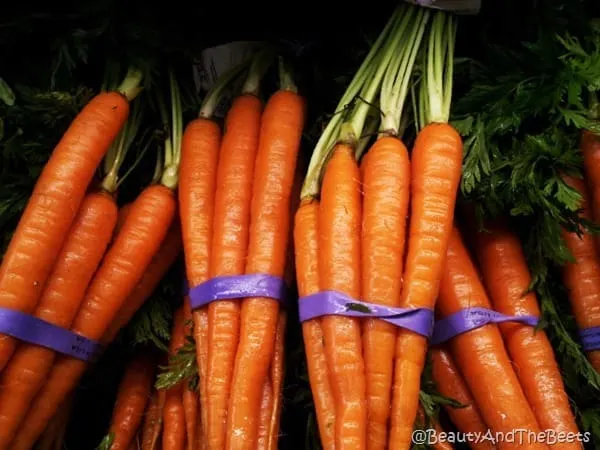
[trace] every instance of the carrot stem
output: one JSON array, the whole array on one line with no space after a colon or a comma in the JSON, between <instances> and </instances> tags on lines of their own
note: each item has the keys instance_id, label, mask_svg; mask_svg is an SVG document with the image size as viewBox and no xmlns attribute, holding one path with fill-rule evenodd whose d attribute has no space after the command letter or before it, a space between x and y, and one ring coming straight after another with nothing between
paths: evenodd
<instances>
[{"instance_id":1,"label":"carrot stem","mask_svg":"<svg viewBox=\"0 0 600 450\"><path fill-rule=\"evenodd\" d=\"M342 124L340 132L340 140L355 146L357 141L361 136L365 121L368 113L382 84L383 79L387 69L391 62L398 53L398 45L405 39L411 23L413 14L417 8L406 6L400 6L400 22L395 26L388 39L377 56L376 68L363 88L361 92L361 99L355 107L353 112L349 120Z\"/></svg>"},{"instance_id":2,"label":"carrot stem","mask_svg":"<svg viewBox=\"0 0 600 450\"><path fill-rule=\"evenodd\" d=\"M164 170L161 177L161 184L173 190L177 187L179 167L181 159L181 147L183 132L182 113L181 100L179 88L172 71L169 71L170 90L171 98L171 122L170 131L165 140L164 157ZM167 115L164 111L164 106L162 103L163 117Z\"/></svg>"},{"instance_id":3,"label":"carrot stem","mask_svg":"<svg viewBox=\"0 0 600 450\"><path fill-rule=\"evenodd\" d=\"M199 114L199 118L211 119L214 114L214 112L221 100L223 94L232 81L236 79L251 63L252 59L248 59L242 63L235 66L221 76L217 81L205 98L201 106Z\"/></svg>"},{"instance_id":4,"label":"carrot stem","mask_svg":"<svg viewBox=\"0 0 600 450\"><path fill-rule=\"evenodd\" d=\"M291 72L284 62L283 58L279 57L278 62L279 67L280 89L286 91L297 93L298 91L297 87L293 79Z\"/></svg>"},{"instance_id":5,"label":"carrot stem","mask_svg":"<svg viewBox=\"0 0 600 450\"><path fill-rule=\"evenodd\" d=\"M260 83L265 73L273 61L274 55L270 49L265 49L267 50L260 51L254 58L250 67L248 76L247 77L242 88L242 94L249 94L257 96L259 93Z\"/></svg>"},{"instance_id":6,"label":"carrot stem","mask_svg":"<svg viewBox=\"0 0 600 450\"><path fill-rule=\"evenodd\" d=\"M398 136L402 127L402 123L404 108L415 62L430 15L429 9L418 8L410 29L407 36L403 38L399 49L394 47L393 56L387 68L382 82L380 103L382 112L381 132L389 135Z\"/></svg>"},{"instance_id":7,"label":"carrot stem","mask_svg":"<svg viewBox=\"0 0 600 450\"><path fill-rule=\"evenodd\" d=\"M599 120L600 118L600 104L597 93L596 91L592 91L591 93L590 91L590 118L593 120Z\"/></svg>"},{"instance_id":8,"label":"carrot stem","mask_svg":"<svg viewBox=\"0 0 600 450\"><path fill-rule=\"evenodd\" d=\"M106 156L104 162L104 169L106 174L101 184L102 189L111 194L115 193L120 183L118 173L129 150L139 130L142 117L142 110L139 100L132 103L131 113L125 125L121 130ZM133 167L128 170L128 175Z\"/></svg>"},{"instance_id":9,"label":"carrot stem","mask_svg":"<svg viewBox=\"0 0 600 450\"><path fill-rule=\"evenodd\" d=\"M359 140L356 146L355 153L355 157L358 161L366 149L370 141L372 136L375 135L380 124L380 114L371 114L366 119L364 128L363 135Z\"/></svg>"},{"instance_id":10,"label":"carrot stem","mask_svg":"<svg viewBox=\"0 0 600 450\"><path fill-rule=\"evenodd\" d=\"M142 88L139 86L142 80L143 76L142 72L134 67L130 67L127 72L125 77L121 84L117 87L116 91L122 94L130 102L141 92Z\"/></svg>"},{"instance_id":11,"label":"carrot stem","mask_svg":"<svg viewBox=\"0 0 600 450\"><path fill-rule=\"evenodd\" d=\"M430 123L448 123L451 103L453 82L453 59L456 31L456 22L452 15L442 11L436 11L432 21L426 54L426 67L423 73L424 78L422 84L420 104L424 112L424 120L420 125L422 127Z\"/></svg>"},{"instance_id":12,"label":"carrot stem","mask_svg":"<svg viewBox=\"0 0 600 450\"><path fill-rule=\"evenodd\" d=\"M314 149L309 165L306 177L301 192L301 199L305 199L316 198L319 193L322 176L323 168L330 155L332 149L337 139L339 128L343 119L340 113L344 110L349 103L357 96L365 81L372 69L373 61L377 56L381 47L395 25L400 12L398 8L392 15L381 33L365 58L342 97L336 108L336 111L328 123L320 137Z\"/></svg>"}]
</instances>

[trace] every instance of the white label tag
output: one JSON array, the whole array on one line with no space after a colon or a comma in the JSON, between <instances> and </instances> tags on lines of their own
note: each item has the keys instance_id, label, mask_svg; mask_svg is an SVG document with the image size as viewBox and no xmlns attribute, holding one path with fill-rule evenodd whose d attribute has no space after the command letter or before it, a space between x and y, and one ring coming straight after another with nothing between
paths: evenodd
<instances>
[{"instance_id":1,"label":"white label tag","mask_svg":"<svg viewBox=\"0 0 600 450\"><path fill-rule=\"evenodd\" d=\"M246 60L262 46L262 42L242 41L237 41L225 44L203 50L199 57L194 63L193 67L194 79L197 91L206 93L214 84L219 77L230 69ZM233 83L224 93L221 101L215 112L215 116L220 117L224 117L229 106L232 100L233 93L237 91L244 80L238 79L237 83Z\"/></svg>"},{"instance_id":2,"label":"white label tag","mask_svg":"<svg viewBox=\"0 0 600 450\"><path fill-rule=\"evenodd\" d=\"M474 15L478 14L481 8L481 0L405 0L406 2L425 7L453 12L457 14L470 15Z\"/></svg>"}]
</instances>

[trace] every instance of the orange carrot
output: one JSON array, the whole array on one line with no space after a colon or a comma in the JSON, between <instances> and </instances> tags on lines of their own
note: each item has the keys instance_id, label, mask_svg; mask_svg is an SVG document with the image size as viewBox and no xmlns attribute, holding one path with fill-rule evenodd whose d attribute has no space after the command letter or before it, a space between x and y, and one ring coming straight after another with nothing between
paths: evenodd
<instances>
[{"instance_id":1,"label":"orange carrot","mask_svg":"<svg viewBox=\"0 0 600 450\"><path fill-rule=\"evenodd\" d=\"M443 405L453 423L462 434L473 433L476 435L483 436L487 433L488 428L484 421L468 387L448 351L444 348L439 346L431 349L432 371L432 377L436 384L437 390L444 396L454 400L461 404L461 407L455 407L451 405ZM496 447L488 440L482 440L478 443L474 438L469 444L473 450L491 450Z\"/></svg>"},{"instance_id":2,"label":"orange carrot","mask_svg":"<svg viewBox=\"0 0 600 450\"><path fill-rule=\"evenodd\" d=\"M353 298L360 298L361 279L360 274L360 254L361 206L359 170L351 147L344 144L338 144L335 149L326 169L323 181L318 226L318 256L320 289L325 291L330 290L341 292ZM335 432L335 448L366 448L366 391L359 319L334 315L323 317L322 323L324 338L324 348L334 395L336 415Z\"/></svg>"},{"instance_id":3,"label":"orange carrot","mask_svg":"<svg viewBox=\"0 0 600 450\"><path fill-rule=\"evenodd\" d=\"M84 200L48 281L34 315L39 318L58 326L68 329L77 314L89 283L100 264L112 235L117 216L117 208L113 199L107 193L90 193ZM24 416L31 400L44 383L55 357L55 352L48 348L26 343L22 343L13 357L0 376L0 449L7 446Z\"/></svg>"},{"instance_id":4,"label":"orange carrot","mask_svg":"<svg viewBox=\"0 0 600 450\"><path fill-rule=\"evenodd\" d=\"M447 343L452 356L464 377L486 423L494 433L505 433L515 430L526 430L536 434L541 431L534 414L526 398L505 348L498 326L494 324L489 324L456 336ZM453 228L447 252L447 258L440 286L440 294L437 304L441 316L445 317L466 308L475 307L491 308L489 301L476 269L457 229ZM521 448L520 440L516 439L512 442L503 441L497 444L500 449ZM530 449L547 449L546 444L529 440L527 444Z\"/></svg>"},{"instance_id":5,"label":"orange carrot","mask_svg":"<svg viewBox=\"0 0 600 450\"><path fill-rule=\"evenodd\" d=\"M463 145L459 134L449 123L453 79L452 78L453 52L456 29L454 18L445 12L436 11L427 25L430 29L424 50L427 75L420 84L422 104L419 120L419 130L411 156L411 191L410 206L411 210L405 267L400 306L404 308L434 308L445 262L447 245L451 232L458 187L461 177ZM396 347L389 448L409 448L418 404L420 376L424 366L427 346L427 338L405 329L399 329Z\"/></svg>"},{"instance_id":6,"label":"orange carrot","mask_svg":"<svg viewBox=\"0 0 600 450\"><path fill-rule=\"evenodd\" d=\"M305 115L304 101L295 91L295 87L287 86L283 87L268 100L262 118L252 197L250 231L246 274L261 273L283 277L287 253L288 229L290 225L290 198ZM236 356L230 396L226 447L253 449L256 444L258 426L257 422L261 399L262 389L272 358L279 314L279 304L276 300L264 298L250 298L242 301L240 340Z\"/></svg>"},{"instance_id":7,"label":"orange carrot","mask_svg":"<svg viewBox=\"0 0 600 450\"><path fill-rule=\"evenodd\" d=\"M141 433L141 450L156 450L159 444L162 431L163 421L163 411L165 404L166 394L166 390L158 390L154 389L146 414Z\"/></svg>"},{"instance_id":8,"label":"orange carrot","mask_svg":"<svg viewBox=\"0 0 600 450\"><path fill-rule=\"evenodd\" d=\"M32 194L0 265L0 307L31 313L35 310L57 258L86 193L89 184L99 164L128 117L130 100L136 95L140 74L132 71L116 92L104 92L95 96L76 117L57 145L37 181ZM3 335L0 339L0 372L4 369L15 348L16 339Z\"/></svg>"},{"instance_id":9,"label":"orange carrot","mask_svg":"<svg viewBox=\"0 0 600 450\"><path fill-rule=\"evenodd\" d=\"M408 214L410 169L407 149L397 137L384 137L377 140L367 153L362 163L363 203L362 232L361 236L362 278L362 299L367 302L383 304L395 307L399 306L403 271L404 248L406 236L406 219ZM387 444L387 426L390 413L392 378L396 335L396 328L392 325L376 319L368 319L363 324L363 344L365 363L367 389L366 394L368 419L367 432L368 448L373 449L384 449Z\"/></svg>"},{"instance_id":10,"label":"orange carrot","mask_svg":"<svg viewBox=\"0 0 600 450\"><path fill-rule=\"evenodd\" d=\"M324 348L324 336L321 317L302 323L303 334L310 384L313 396L321 441L324 450L330 450L335 448L334 436L335 428L335 406L328 368ZM318 219L320 207L317 200L303 201L295 217L294 235L296 274L299 296L302 298L319 292L318 237Z\"/></svg>"},{"instance_id":11,"label":"orange carrot","mask_svg":"<svg viewBox=\"0 0 600 450\"><path fill-rule=\"evenodd\" d=\"M180 173L179 203L186 271L187 279L190 287L196 286L209 279L210 250L212 238L215 190L218 158L221 139L220 127L210 119L199 118L188 124L184 133L182 147L182 157ZM193 311L194 331L200 380L200 404L202 435L207 436L207 406L206 402L208 346L208 312L206 307Z\"/></svg>"},{"instance_id":12,"label":"orange carrot","mask_svg":"<svg viewBox=\"0 0 600 450\"><path fill-rule=\"evenodd\" d=\"M596 223L600 223L600 137L592 132L588 131L584 131L582 137L580 146L583 154L585 175L590 194L590 208L593 218ZM596 236L596 247L600 253L600 239Z\"/></svg>"},{"instance_id":13,"label":"orange carrot","mask_svg":"<svg viewBox=\"0 0 600 450\"><path fill-rule=\"evenodd\" d=\"M252 197L252 184L261 122L262 104L256 96L251 94L243 94L235 100L226 117L225 132L220 151L216 186L210 268L210 277L233 275L244 274L248 246L250 222L250 209ZM219 450L224 447L229 393L240 329L240 300L224 300L211 303L208 307L208 344L209 350L206 394L207 414L207 437L209 449Z\"/></svg>"},{"instance_id":14,"label":"orange carrot","mask_svg":"<svg viewBox=\"0 0 600 450\"><path fill-rule=\"evenodd\" d=\"M163 412L163 423L162 448L172 450L184 450L186 441L186 435L185 412L183 402L183 386L181 381L178 384L167 389L165 400L165 406ZM169 347L169 356L173 357L185 343L185 306L182 306L174 313L173 326Z\"/></svg>"},{"instance_id":15,"label":"orange carrot","mask_svg":"<svg viewBox=\"0 0 600 450\"><path fill-rule=\"evenodd\" d=\"M563 230L562 237L576 262L566 264L563 271L563 277L564 283L569 292L569 297L574 316L579 328L583 329L600 326L600 256L594 242L594 238L586 232L581 236ZM565 177L565 181L582 195L581 210L581 216L587 220L591 220L591 215L587 190L583 181L569 177ZM588 358L596 371L600 373L600 350L587 352Z\"/></svg>"},{"instance_id":16,"label":"orange carrot","mask_svg":"<svg viewBox=\"0 0 600 450\"><path fill-rule=\"evenodd\" d=\"M150 398L154 376L155 362L148 354L140 354L129 364L120 383L109 429L109 433L113 433L114 437L110 450L127 450L133 441L143 420L143 416Z\"/></svg>"},{"instance_id":17,"label":"orange carrot","mask_svg":"<svg viewBox=\"0 0 600 450\"><path fill-rule=\"evenodd\" d=\"M564 386L559 366L556 361L552 347L544 331L536 330L529 326L513 322L501 324L500 329L513 364L520 369L516 371L522 387L540 426L544 430L553 430L558 433L577 435L578 429ZM503 223L499 222L486 224L486 232L476 233L476 249L485 286L487 287L494 310L507 315L531 315L537 317L541 314L535 294L527 291L532 281L519 240ZM561 442L560 449L582 449L582 442Z\"/></svg>"},{"instance_id":18,"label":"orange carrot","mask_svg":"<svg viewBox=\"0 0 600 450\"><path fill-rule=\"evenodd\" d=\"M182 245L181 238L181 233L179 221L175 219L161 244L159 249L144 272L142 277L120 309L103 337L103 342L108 343L112 342L123 327L128 324L134 315L155 290L172 265L174 264L181 252Z\"/></svg>"},{"instance_id":19,"label":"orange carrot","mask_svg":"<svg viewBox=\"0 0 600 450\"><path fill-rule=\"evenodd\" d=\"M141 279L152 258L157 252L173 220L175 212L175 198L172 190L163 184L147 187L135 201L124 225L112 246L107 253L88 290L71 330L93 340L100 340L107 330L125 301ZM47 421L55 412L60 400L74 388L87 367L86 362L65 356L61 356L56 359L54 366L35 400L31 403L26 421L15 436L13 448L28 449L43 430ZM24 402L33 399L31 395Z\"/></svg>"},{"instance_id":20,"label":"orange carrot","mask_svg":"<svg viewBox=\"0 0 600 450\"><path fill-rule=\"evenodd\" d=\"M187 450L194 450L198 448L198 439L197 434L199 400L197 391L191 388L188 382L183 387L183 401L186 430L186 446ZM193 320L189 296L185 296L184 301L185 338L188 339L193 336Z\"/></svg>"},{"instance_id":21,"label":"orange carrot","mask_svg":"<svg viewBox=\"0 0 600 450\"><path fill-rule=\"evenodd\" d=\"M256 447L257 450L266 450L269 446L269 439L271 415L273 409L274 397L270 376L267 376L267 380L265 380L262 391L258 422L257 442Z\"/></svg>"},{"instance_id":22,"label":"orange carrot","mask_svg":"<svg viewBox=\"0 0 600 450\"><path fill-rule=\"evenodd\" d=\"M287 317L286 313L281 310L278 322L274 353L270 372L271 388L273 397L273 401L271 406L269 420L267 445L267 449L272 450L277 450L278 446L280 419L283 393L282 393L284 373L285 347L285 333Z\"/></svg>"}]
</instances>

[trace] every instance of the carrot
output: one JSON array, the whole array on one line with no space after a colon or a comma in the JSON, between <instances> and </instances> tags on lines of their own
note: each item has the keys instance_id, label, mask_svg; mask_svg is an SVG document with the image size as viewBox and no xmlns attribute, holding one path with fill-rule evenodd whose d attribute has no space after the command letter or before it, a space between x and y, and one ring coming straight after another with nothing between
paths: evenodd
<instances>
[{"instance_id":1,"label":"carrot","mask_svg":"<svg viewBox=\"0 0 600 450\"><path fill-rule=\"evenodd\" d=\"M285 357L284 353L285 335L287 316L285 312L281 311L279 317L273 359L271 365L270 376L273 399L270 411L268 429L267 448L270 450L277 450L278 446L280 419L283 393L282 392L284 373L284 363Z\"/></svg>"},{"instance_id":2,"label":"carrot","mask_svg":"<svg viewBox=\"0 0 600 450\"><path fill-rule=\"evenodd\" d=\"M127 119L129 112L129 102L137 95L141 74L136 71L131 71L116 92L104 92L95 96L75 118L52 153L35 185L34 189L0 265L0 307L30 313L35 310L54 265L64 243L98 165ZM16 339L3 335L0 340L0 372L4 369L16 347Z\"/></svg>"},{"instance_id":3,"label":"carrot","mask_svg":"<svg viewBox=\"0 0 600 450\"><path fill-rule=\"evenodd\" d=\"M578 430L563 383L561 373L548 338L543 330L536 330L529 326L517 323L504 323L499 326L513 364L520 369L517 372L522 388L542 430L553 430L560 433L577 435ZM486 232L476 233L476 249L485 286L487 287L494 310L507 315L531 315L537 317L541 314L535 294L529 290L532 280L519 240L502 222L486 224ZM580 442L562 442L560 448L579 449L583 447Z\"/></svg>"},{"instance_id":4,"label":"carrot","mask_svg":"<svg viewBox=\"0 0 600 450\"><path fill-rule=\"evenodd\" d=\"M414 64L424 31L424 26L429 16L427 10L408 8L404 10L400 28L405 29L410 38L395 33L388 51L391 55L384 55L382 65L389 61L382 82L380 97L381 117L380 136L368 151L361 166L361 176L363 187L363 209L361 243L362 271L361 300L396 307L400 306L407 218L410 192L410 167L408 151L400 139L403 109ZM372 449L385 449L387 444L394 362L396 327L378 319L369 319L363 322L363 343L366 375L367 427L367 448Z\"/></svg>"},{"instance_id":5,"label":"carrot","mask_svg":"<svg viewBox=\"0 0 600 450\"><path fill-rule=\"evenodd\" d=\"M594 238L588 232L580 236L576 233L563 230L562 236L575 261L574 263L567 263L563 270L563 279L565 286L569 292L569 298L576 323L580 329L600 326L600 256L594 242ZM570 177L564 177L566 183L579 192L582 197L580 207L582 211L581 215L584 219L591 220L589 201L589 195L586 189L585 183L581 180ZM600 350L587 352L588 359L597 372L600 372Z\"/></svg>"},{"instance_id":6,"label":"carrot","mask_svg":"<svg viewBox=\"0 0 600 450\"><path fill-rule=\"evenodd\" d=\"M73 395L69 395L62 403L59 411L51 420L36 444L36 450L60 450L64 448L64 442L67 429L73 406Z\"/></svg>"},{"instance_id":7,"label":"carrot","mask_svg":"<svg viewBox=\"0 0 600 450\"><path fill-rule=\"evenodd\" d=\"M165 406L163 412L163 423L162 448L172 450L184 450L186 439L186 433L185 412L183 402L183 386L181 382L167 389L165 400ZM185 343L185 306L182 306L175 312L173 320L173 327L169 347L169 356L173 357Z\"/></svg>"},{"instance_id":8,"label":"carrot","mask_svg":"<svg viewBox=\"0 0 600 450\"><path fill-rule=\"evenodd\" d=\"M262 389L261 402L259 413L257 438L256 441L256 450L266 450L269 446L269 440L271 416L274 404L274 393L272 387L272 383L269 376L267 376Z\"/></svg>"},{"instance_id":9,"label":"carrot","mask_svg":"<svg viewBox=\"0 0 600 450\"><path fill-rule=\"evenodd\" d=\"M451 450L455 447L446 439L441 439L442 435L444 432L440 425L437 421L432 421L427 428L433 431L434 442L430 446L435 450ZM420 404L417 411L417 421L426 427L427 423L426 418L423 408Z\"/></svg>"},{"instance_id":10,"label":"carrot","mask_svg":"<svg viewBox=\"0 0 600 450\"><path fill-rule=\"evenodd\" d=\"M314 401L321 442L324 449L329 450L334 448L335 406L324 347L324 337L321 318L315 318L302 324L309 379ZM317 200L302 201L295 218L294 236L296 263L296 275L299 294L300 298L314 294L319 291L318 242L318 219L320 207Z\"/></svg>"},{"instance_id":11,"label":"carrot","mask_svg":"<svg viewBox=\"0 0 600 450\"><path fill-rule=\"evenodd\" d=\"M476 403L460 372L456 366L450 354L445 348L439 346L431 349L432 373L433 380L435 381L437 390L444 396L460 403L461 407L455 407L451 405L444 405L444 408L448 414L452 422L460 432L466 434L471 433L482 436L489 430L483 419ZM471 439L470 446L473 450L490 450L496 448L489 440L482 440L479 442Z\"/></svg>"},{"instance_id":12,"label":"carrot","mask_svg":"<svg viewBox=\"0 0 600 450\"><path fill-rule=\"evenodd\" d=\"M456 336L447 343L453 358L465 379L486 423L494 433L506 433L516 430L527 430L527 432L539 433L541 429L522 389L505 348L498 326L494 324L489 324ZM437 305L442 318L467 308L480 307L490 309L490 304L475 267L457 229L453 228L447 252L447 260L440 285L439 298ZM515 438L514 442L498 442L499 449L520 448L519 440ZM526 440L529 449L547 449L546 444Z\"/></svg>"},{"instance_id":13,"label":"carrot","mask_svg":"<svg viewBox=\"0 0 600 450\"><path fill-rule=\"evenodd\" d=\"M114 438L110 450L127 450L133 441L143 420L143 416L149 401L154 377L155 362L148 354L139 354L128 365L120 383L109 429L109 433L113 433Z\"/></svg>"},{"instance_id":14,"label":"carrot","mask_svg":"<svg viewBox=\"0 0 600 450\"><path fill-rule=\"evenodd\" d=\"M197 434L199 400L197 391L195 390L187 383L183 388L183 401L186 431L186 446L187 450L194 450L198 448L198 439ZM188 339L193 336L193 320L189 296L184 297L184 309L185 337Z\"/></svg>"},{"instance_id":15,"label":"carrot","mask_svg":"<svg viewBox=\"0 0 600 450\"><path fill-rule=\"evenodd\" d=\"M180 130L177 123L173 123L173 136L167 139L165 147L165 169L160 183L147 187L136 199L121 231L110 248L89 287L81 307L70 331L93 340L101 340L120 309L141 279L146 269L162 243L174 219L176 207L176 201L173 191L177 186L180 145ZM25 425L21 427L14 440L13 448L28 448L35 440L58 406L59 399L73 390L88 365L83 361L61 356L57 360L44 385L30 407ZM180 117L180 106L177 88L171 76L173 111L174 118Z\"/></svg>"},{"instance_id":16,"label":"carrot","mask_svg":"<svg viewBox=\"0 0 600 450\"><path fill-rule=\"evenodd\" d=\"M232 71L221 79L204 101L198 118L188 124L184 132L182 144L182 157L180 173L180 186L178 195L187 280L191 288L208 280L210 273L210 257L213 229L215 191L218 161L221 142L221 131L217 123L211 119L215 109L219 102L222 88L238 72ZM193 310L194 333L200 382L199 388L201 435L206 438L208 421L207 414L208 334L208 308Z\"/></svg>"},{"instance_id":17,"label":"carrot","mask_svg":"<svg viewBox=\"0 0 600 450\"><path fill-rule=\"evenodd\" d=\"M35 313L38 318L64 328L69 328L78 311L88 285L101 261L113 232L113 228L117 218L117 207L110 195L100 192L90 194L84 199L79 212L75 220L52 273L49 278ZM0 448L5 448L13 437L16 430L26 413L31 400L42 386L55 358L55 352L48 348L26 343L22 343L0 376Z\"/></svg>"},{"instance_id":18,"label":"carrot","mask_svg":"<svg viewBox=\"0 0 600 450\"><path fill-rule=\"evenodd\" d=\"M158 447L162 431L163 421L163 410L165 406L166 392L165 390L157 390L155 389L150 400L141 432L141 450L156 450Z\"/></svg>"},{"instance_id":19,"label":"carrot","mask_svg":"<svg viewBox=\"0 0 600 450\"><path fill-rule=\"evenodd\" d=\"M595 222L600 224L600 136L590 131L583 131L580 147L583 154L585 175L590 194L590 207L591 213ZM596 238L596 245L599 252L600 250L600 239Z\"/></svg>"},{"instance_id":20,"label":"carrot","mask_svg":"<svg viewBox=\"0 0 600 450\"><path fill-rule=\"evenodd\" d=\"M103 342L108 343L112 342L123 327L130 322L131 319L144 303L156 289L163 278L180 255L182 246L182 241L179 221L175 218L174 222L169 229L166 236L163 240L158 251L153 257L142 277L119 310L113 321L110 325L103 338Z\"/></svg>"},{"instance_id":21,"label":"carrot","mask_svg":"<svg viewBox=\"0 0 600 450\"><path fill-rule=\"evenodd\" d=\"M271 96L263 112L252 195L250 230L246 274L260 273L283 277L286 259L288 228L290 224L290 198L305 115L304 100L297 94L292 82L283 74L281 89ZM236 356L230 396L226 448L255 448L258 428L257 418L261 400L261 390L272 359L280 305L275 299L251 298L243 300L241 311L241 321L240 340Z\"/></svg>"},{"instance_id":22,"label":"carrot","mask_svg":"<svg viewBox=\"0 0 600 450\"><path fill-rule=\"evenodd\" d=\"M242 95L235 99L226 117L225 130L220 150L216 184L212 242L209 273L211 278L220 276L239 275L244 273L248 246L250 222L250 209L252 197L252 184L261 122L262 104L255 92L248 91L247 87L255 74L251 71L249 78L244 87ZM208 304L208 365L206 393L208 449L218 450L224 447L229 393L240 329L240 300L224 300Z\"/></svg>"},{"instance_id":23,"label":"carrot","mask_svg":"<svg viewBox=\"0 0 600 450\"><path fill-rule=\"evenodd\" d=\"M461 175L462 161L462 142L459 134L448 122L452 83L452 58L455 29L454 19L442 12L436 12L433 16L426 51L428 75L422 83L422 95L426 97L424 115L420 121L420 129L412 151L411 194L411 212L405 269L400 306L406 308L434 308L445 261L448 242L451 233L456 197ZM390 448L409 448L417 406L421 373L424 367L427 344L426 338L406 329L400 329L397 336L390 434ZM433 74L447 74L445 81L429 75Z\"/></svg>"}]
</instances>

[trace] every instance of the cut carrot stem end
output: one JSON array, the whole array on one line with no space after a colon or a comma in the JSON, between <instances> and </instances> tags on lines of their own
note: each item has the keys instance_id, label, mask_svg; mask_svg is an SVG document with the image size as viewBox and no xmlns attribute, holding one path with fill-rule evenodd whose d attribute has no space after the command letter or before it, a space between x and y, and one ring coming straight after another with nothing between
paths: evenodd
<instances>
[{"instance_id":1,"label":"cut carrot stem end","mask_svg":"<svg viewBox=\"0 0 600 450\"><path fill-rule=\"evenodd\" d=\"M199 117L207 119L211 119L213 117L215 110L219 104L226 89L251 63L252 59L248 59L242 63L232 68L220 77L207 95L203 102L199 113Z\"/></svg>"},{"instance_id":2,"label":"cut carrot stem end","mask_svg":"<svg viewBox=\"0 0 600 450\"><path fill-rule=\"evenodd\" d=\"M280 89L285 91L289 91L295 93L299 92L298 91L297 87L294 81L290 69L286 65L283 60L280 56L278 61L279 67Z\"/></svg>"},{"instance_id":3,"label":"cut carrot stem end","mask_svg":"<svg viewBox=\"0 0 600 450\"><path fill-rule=\"evenodd\" d=\"M116 90L116 91L120 93L130 102L140 93L142 89L140 86L143 76L142 72L136 68L130 67L123 81Z\"/></svg>"},{"instance_id":4,"label":"cut carrot stem end","mask_svg":"<svg viewBox=\"0 0 600 450\"><path fill-rule=\"evenodd\" d=\"M242 94L249 94L257 96L260 91L260 84L264 75L273 61L274 56L272 51L269 49L260 51L253 59L249 72L242 89Z\"/></svg>"}]
</instances>

